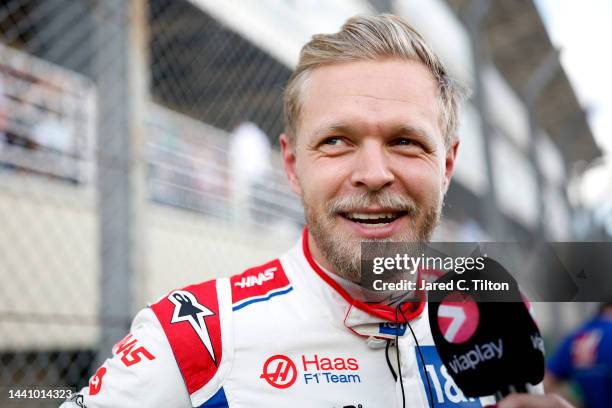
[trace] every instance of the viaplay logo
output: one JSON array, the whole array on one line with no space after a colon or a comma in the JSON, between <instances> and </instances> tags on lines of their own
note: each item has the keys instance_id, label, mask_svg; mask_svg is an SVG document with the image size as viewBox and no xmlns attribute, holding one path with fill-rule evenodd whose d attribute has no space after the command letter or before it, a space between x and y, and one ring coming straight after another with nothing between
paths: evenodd
<instances>
[{"instance_id":1,"label":"viaplay logo","mask_svg":"<svg viewBox=\"0 0 612 408\"><path fill-rule=\"evenodd\" d=\"M301 355L301 369L305 385L348 383L361 383L360 375L355 372L359 370L359 365L357 359L351 358L320 356L316 354L309 356L305 355ZM293 385L296 381L298 377L298 370L296 364L289 357L279 354L268 358L265 362L260 377L266 381L269 385L279 389L284 389Z\"/></svg>"},{"instance_id":2,"label":"viaplay logo","mask_svg":"<svg viewBox=\"0 0 612 408\"><path fill-rule=\"evenodd\" d=\"M479 322L479 311L476 303L471 296L458 292L452 292L442 301L438 309L438 324L445 339L452 344L463 343L469 340L476 330Z\"/></svg>"}]
</instances>

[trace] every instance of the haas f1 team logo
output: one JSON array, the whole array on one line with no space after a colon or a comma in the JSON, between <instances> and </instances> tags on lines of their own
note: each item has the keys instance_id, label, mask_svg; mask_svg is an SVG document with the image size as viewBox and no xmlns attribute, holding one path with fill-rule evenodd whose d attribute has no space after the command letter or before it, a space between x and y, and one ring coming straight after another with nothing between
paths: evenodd
<instances>
[{"instance_id":1,"label":"haas f1 team logo","mask_svg":"<svg viewBox=\"0 0 612 408\"><path fill-rule=\"evenodd\" d=\"M196 297L190 292L182 290L178 290L171 293L168 298L174 305L174 309L171 323L188 322L201 340L215 365L217 364L208 328L205 321L206 316L213 316L215 313L197 301Z\"/></svg>"},{"instance_id":2,"label":"haas f1 team logo","mask_svg":"<svg viewBox=\"0 0 612 408\"><path fill-rule=\"evenodd\" d=\"M285 355L274 355L266 360L263 367L263 372L260 377L264 379L273 387L281 389L287 388L294 384L297 378L297 370L293 361Z\"/></svg>"}]
</instances>

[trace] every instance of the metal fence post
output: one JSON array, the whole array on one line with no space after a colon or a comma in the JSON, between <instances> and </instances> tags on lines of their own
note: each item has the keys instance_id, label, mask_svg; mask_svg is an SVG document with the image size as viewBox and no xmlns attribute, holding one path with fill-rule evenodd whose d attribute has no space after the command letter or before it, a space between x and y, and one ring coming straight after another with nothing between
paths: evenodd
<instances>
[{"instance_id":1,"label":"metal fence post","mask_svg":"<svg viewBox=\"0 0 612 408\"><path fill-rule=\"evenodd\" d=\"M472 55L474 74L474 101L479 114L485 160L488 188L484 201L485 218L489 227L491 236L496 240L509 239L505 235L505 226L502 214L497 205L496 189L494 177L492 150L492 141L495 136L490 121L490 115L487 102L484 82L482 76L482 69L486 61L483 55L481 28L482 24L491 7L491 0L472 0L466 7L462 17L468 31L472 47Z\"/></svg>"},{"instance_id":2,"label":"metal fence post","mask_svg":"<svg viewBox=\"0 0 612 408\"><path fill-rule=\"evenodd\" d=\"M99 114L98 121L98 181L99 189L101 272L100 280L101 294L100 312L101 328L98 364L108 356L113 345L127 333L134 308L142 300L135 295L139 278L143 277L144 253L140 218L143 214L144 190L143 132L145 103L148 91L148 74L146 62L146 2L142 0L109 0L97 3L96 18L101 48L98 54L96 80L98 87Z\"/></svg>"},{"instance_id":3,"label":"metal fence post","mask_svg":"<svg viewBox=\"0 0 612 408\"><path fill-rule=\"evenodd\" d=\"M540 164L537 157L537 144L539 140L538 132L539 130L536 115L537 101L542 92L551 82L561 67L557 50L552 50L548 55L544 57L543 61L535 68L526 81L521 93L526 104L527 108L529 123L529 138L531 147L528 151L528 156L533 167L535 176L538 202L538 220L536 226L536 236L540 239L544 240L546 235L544 226L545 226L544 178L542 172Z\"/></svg>"}]
</instances>

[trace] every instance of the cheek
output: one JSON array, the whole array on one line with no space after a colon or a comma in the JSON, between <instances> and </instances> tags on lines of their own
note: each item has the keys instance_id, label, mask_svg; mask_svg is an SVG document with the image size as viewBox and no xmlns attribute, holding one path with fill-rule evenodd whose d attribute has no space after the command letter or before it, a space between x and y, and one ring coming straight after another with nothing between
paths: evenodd
<instances>
[{"instance_id":1,"label":"cheek","mask_svg":"<svg viewBox=\"0 0 612 408\"><path fill-rule=\"evenodd\" d=\"M341 188L346 177L346 168L339 161L331 160L317 160L319 161L303 162L296 167L302 189L303 195L311 201L316 200L326 201L334 197ZM312 201L311 204L316 204Z\"/></svg>"},{"instance_id":2,"label":"cheek","mask_svg":"<svg viewBox=\"0 0 612 408\"><path fill-rule=\"evenodd\" d=\"M411 166L404 169L401 176L402 184L407 190L410 196L419 202L428 202L438 199L441 193L443 184L443 175L442 170L430 163L416 163Z\"/></svg>"}]
</instances>

